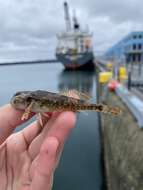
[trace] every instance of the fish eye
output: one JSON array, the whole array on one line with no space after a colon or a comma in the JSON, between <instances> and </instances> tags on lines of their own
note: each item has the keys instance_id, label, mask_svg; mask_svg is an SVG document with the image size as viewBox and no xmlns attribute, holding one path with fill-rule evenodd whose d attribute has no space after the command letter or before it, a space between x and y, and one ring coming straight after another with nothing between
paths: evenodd
<instances>
[{"instance_id":1,"label":"fish eye","mask_svg":"<svg viewBox=\"0 0 143 190\"><path fill-rule=\"evenodd\" d=\"M13 102L15 104L19 103L18 99L14 99Z\"/></svg>"}]
</instances>

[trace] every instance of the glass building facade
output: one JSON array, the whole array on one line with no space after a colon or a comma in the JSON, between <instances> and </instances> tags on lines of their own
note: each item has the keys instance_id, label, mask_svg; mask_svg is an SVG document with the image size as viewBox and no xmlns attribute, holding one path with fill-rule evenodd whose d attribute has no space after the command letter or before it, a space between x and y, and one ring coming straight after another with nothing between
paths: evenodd
<instances>
[{"instance_id":1,"label":"glass building facade","mask_svg":"<svg viewBox=\"0 0 143 190\"><path fill-rule=\"evenodd\" d=\"M105 54L105 58L109 60L115 60L113 59L123 60L128 63L134 63L143 62L143 30L142 32L137 31L139 32L133 32L129 34L116 44L108 50Z\"/></svg>"}]
</instances>

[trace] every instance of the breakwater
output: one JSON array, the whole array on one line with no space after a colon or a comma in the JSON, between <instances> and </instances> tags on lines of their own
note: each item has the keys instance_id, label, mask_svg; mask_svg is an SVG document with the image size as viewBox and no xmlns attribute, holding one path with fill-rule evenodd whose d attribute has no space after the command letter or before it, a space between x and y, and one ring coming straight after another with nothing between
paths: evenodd
<instances>
[{"instance_id":1,"label":"breakwater","mask_svg":"<svg viewBox=\"0 0 143 190\"><path fill-rule=\"evenodd\" d=\"M55 59L47 59L45 60L36 60L22 61L8 62L6 62L0 63L0 66L7 66L18 65L22 65L37 64L43 64L52 63L50 64L56 63L59 61Z\"/></svg>"}]
</instances>

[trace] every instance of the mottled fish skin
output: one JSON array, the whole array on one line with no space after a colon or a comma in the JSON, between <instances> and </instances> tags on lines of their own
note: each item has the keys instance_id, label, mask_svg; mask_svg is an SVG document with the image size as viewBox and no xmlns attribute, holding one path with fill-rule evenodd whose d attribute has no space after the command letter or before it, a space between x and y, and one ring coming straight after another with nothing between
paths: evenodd
<instances>
[{"instance_id":1,"label":"mottled fish skin","mask_svg":"<svg viewBox=\"0 0 143 190\"><path fill-rule=\"evenodd\" d=\"M91 104L83 100L70 97L56 93L49 92L47 91L38 90L36 91L24 91L18 92L12 97L11 102L12 106L16 108L16 109L20 109L25 110L32 102L31 111L31 112L40 113L58 111L72 111L77 112L75 111L89 110L107 113L110 113L116 115L120 114L121 112L120 108L116 107L108 107L107 105L97 104Z\"/></svg>"}]
</instances>

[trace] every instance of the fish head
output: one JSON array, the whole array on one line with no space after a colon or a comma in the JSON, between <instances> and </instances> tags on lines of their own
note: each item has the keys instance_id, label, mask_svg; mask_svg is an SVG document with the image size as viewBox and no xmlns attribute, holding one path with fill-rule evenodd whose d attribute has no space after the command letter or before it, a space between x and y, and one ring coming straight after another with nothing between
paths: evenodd
<instances>
[{"instance_id":1,"label":"fish head","mask_svg":"<svg viewBox=\"0 0 143 190\"><path fill-rule=\"evenodd\" d=\"M17 109L20 109L25 110L28 106L28 104L29 106L32 100L32 97L30 91L21 91L19 92L18 92L15 94L14 95L11 99L10 102L13 107Z\"/></svg>"}]
</instances>

